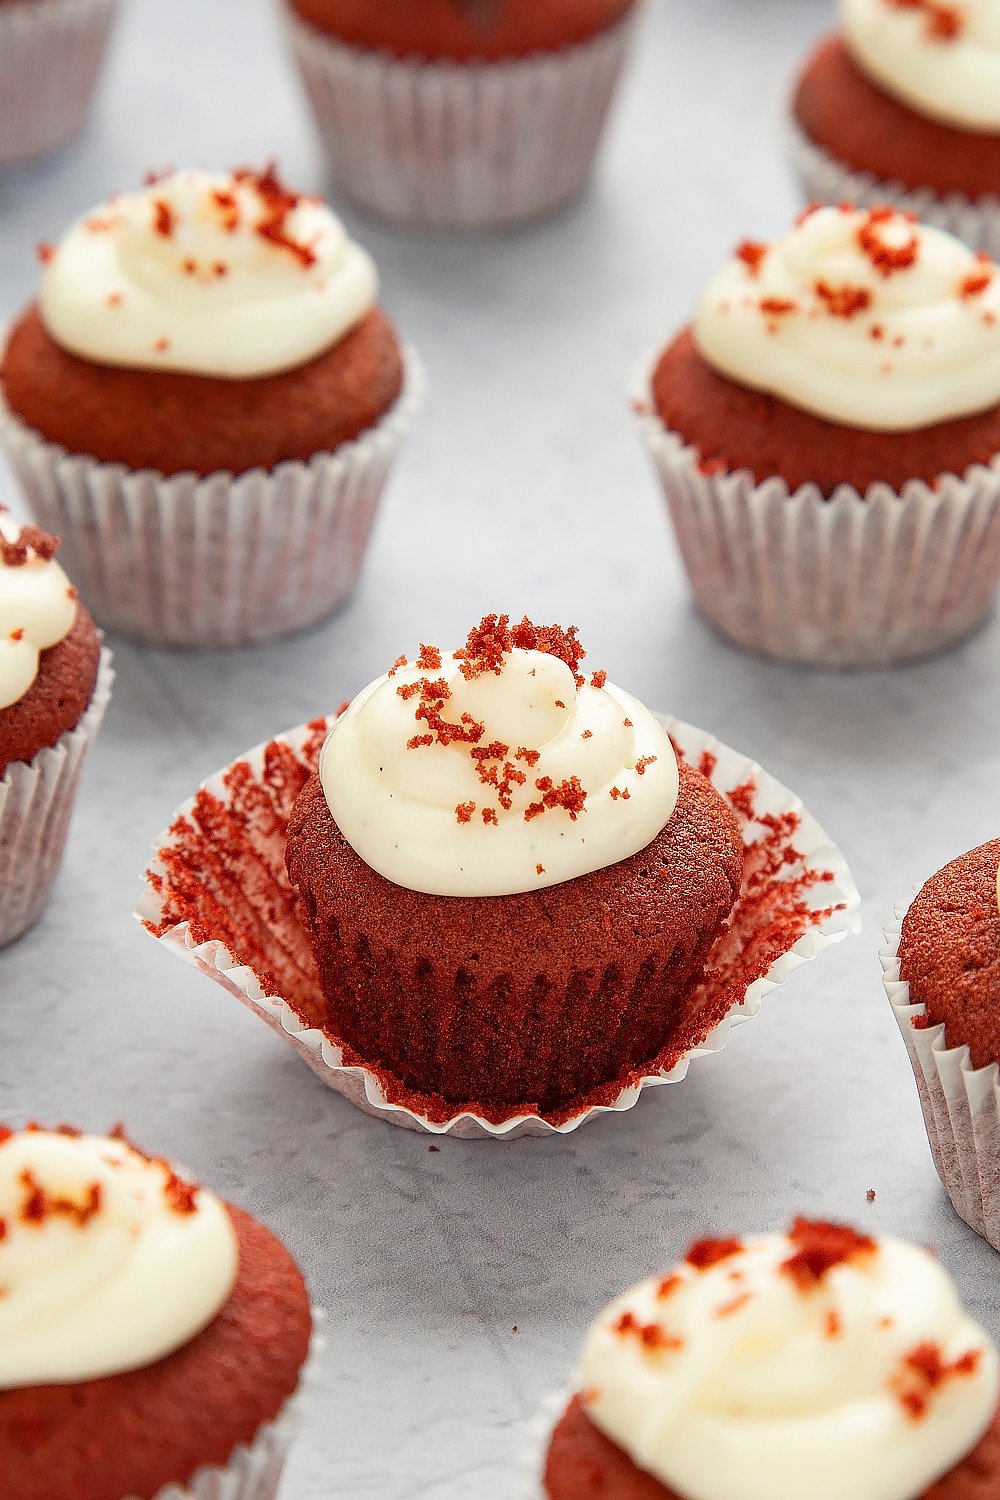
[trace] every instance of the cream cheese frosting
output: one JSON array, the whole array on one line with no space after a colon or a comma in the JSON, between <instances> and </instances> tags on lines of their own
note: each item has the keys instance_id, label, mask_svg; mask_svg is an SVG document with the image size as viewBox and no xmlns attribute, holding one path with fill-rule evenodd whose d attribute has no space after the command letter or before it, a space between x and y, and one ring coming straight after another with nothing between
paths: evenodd
<instances>
[{"instance_id":1,"label":"cream cheese frosting","mask_svg":"<svg viewBox=\"0 0 1000 1500\"><path fill-rule=\"evenodd\" d=\"M180 1178L166 1162L147 1158L123 1140L30 1129L0 1137L0 1390L42 1384L86 1381L151 1365L188 1342L213 1320L230 1293L237 1271L238 1245L228 1213L218 1198Z\"/></svg>"},{"instance_id":2,"label":"cream cheese frosting","mask_svg":"<svg viewBox=\"0 0 1000 1500\"><path fill-rule=\"evenodd\" d=\"M844 1229L799 1221L789 1235L770 1235L748 1241L704 1241L667 1277L650 1280L626 1293L602 1313L587 1337L579 1377L585 1408L593 1423L661 1483L692 1500L911 1500L966 1457L984 1436L998 1408L1000 1361L988 1336L962 1309L951 1281L931 1254L895 1239L871 1240Z\"/></svg>"},{"instance_id":3,"label":"cream cheese frosting","mask_svg":"<svg viewBox=\"0 0 1000 1500\"><path fill-rule=\"evenodd\" d=\"M34 527L20 528L0 515L0 710L12 706L28 692L38 674L41 652L63 640L73 626L76 616L76 595L63 569L54 561L55 541Z\"/></svg>"},{"instance_id":4,"label":"cream cheese frosting","mask_svg":"<svg viewBox=\"0 0 1000 1500\"><path fill-rule=\"evenodd\" d=\"M498 896L547 887L614 864L649 845L669 820L678 797L678 767L671 741L656 716L598 672L586 678L577 670L583 653L573 632L522 624L511 629L506 617L487 617L462 650L447 655L425 646L414 663L403 660L357 696L334 726L321 757L320 774L329 810L348 843L366 863L391 882L421 892L450 896Z\"/></svg>"},{"instance_id":5,"label":"cream cheese frosting","mask_svg":"<svg viewBox=\"0 0 1000 1500\"><path fill-rule=\"evenodd\" d=\"M295 195L269 167L263 174L245 170L220 175L190 168L157 180L139 191L117 196L76 223L57 246L44 248L40 300L42 318L53 339L76 355L111 366L174 371L212 377L249 379L275 374L306 363L340 340L375 303L378 276L369 254L351 240L330 208L317 198Z\"/></svg>"},{"instance_id":6,"label":"cream cheese frosting","mask_svg":"<svg viewBox=\"0 0 1000 1500\"><path fill-rule=\"evenodd\" d=\"M887 208L863 212L846 206L810 209L787 234L769 244L746 242L707 286L697 312L693 333L702 356L722 374L829 420L862 429L890 432L917 429L992 408L1000 402L1000 275L995 264L954 237Z\"/></svg>"},{"instance_id":7,"label":"cream cheese frosting","mask_svg":"<svg viewBox=\"0 0 1000 1500\"><path fill-rule=\"evenodd\" d=\"M994 133L1000 132L1000 0L896 0L840 0L841 21L849 48L859 65L889 92L922 114L957 128Z\"/></svg>"}]
</instances>

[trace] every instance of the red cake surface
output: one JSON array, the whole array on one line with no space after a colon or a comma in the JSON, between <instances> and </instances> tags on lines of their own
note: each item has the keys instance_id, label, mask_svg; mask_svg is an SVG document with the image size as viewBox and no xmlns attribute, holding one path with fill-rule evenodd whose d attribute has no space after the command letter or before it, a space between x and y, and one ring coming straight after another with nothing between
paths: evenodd
<instances>
[{"instance_id":1,"label":"red cake surface","mask_svg":"<svg viewBox=\"0 0 1000 1500\"><path fill-rule=\"evenodd\" d=\"M919 1021L924 1027L944 1023L948 1046L969 1046L974 1066L983 1067L1000 1060L1000 913L997 898L997 871L1000 864L1000 838L959 857L927 881L911 905L904 920L899 948L901 978L909 983L911 1002L924 1005L926 1013Z\"/></svg>"},{"instance_id":2,"label":"red cake surface","mask_svg":"<svg viewBox=\"0 0 1000 1500\"><path fill-rule=\"evenodd\" d=\"M1000 192L1000 135L953 127L923 115L890 94L858 66L840 34L826 37L808 62L795 90L793 111L798 124L814 142L847 166L870 173L884 182L898 182L910 188L930 187L942 195L957 191L974 200Z\"/></svg>"},{"instance_id":3,"label":"red cake surface","mask_svg":"<svg viewBox=\"0 0 1000 1500\"><path fill-rule=\"evenodd\" d=\"M169 1483L186 1483L202 1465L225 1465L238 1445L250 1443L262 1426L275 1417L298 1385L311 1335L311 1304L301 1275L284 1245L240 1209L229 1208L241 1250L237 1280L226 1303L211 1324L182 1348L148 1368L92 1381L0 1391L0 1445L3 1500L148 1500Z\"/></svg>"},{"instance_id":4,"label":"red cake surface","mask_svg":"<svg viewBox=\"0 0 1000 1500\"><path fill-rule=\"evenodd\" d=\"M705 472L749 470L759 483L777 474L793 489L812 481L829 497L840 483L848 483L863 494L873 484L882 481L898 492L913 478L932 483L944 473L964 474L972 464L988 464L1000 450L1000 405L984 412L904 432L874 432L835 423L801 409L776 396L751 389L716 371L700 353L690 326L682 331L660 356L653 377L653 407L664 424L699 452Z\"/></svg>"},{"instance_id":5,"label":"red cake surface","mask_svg":"<svg viewBox=\"0 0 1000 1500\"><path fill-rule=\"evenodd\" d=\"M573 1398L554 1431L546 1462L544 1483L547 1500L686 1500L636 1465L624 1450L611 1441L591 1421L579 1394ZM995 1500L1000 1490L1000 1411L993 1425L976 1449L962 1463L914 1500Z\"/></svg>"},{"instance_id":6,"label":"red cake surface","mask_svg":"<svg viewBox=\"0 0 1000 1500\"><path fill-rule=\"evenodd\" d=\"M337 343L303 366L273 375L241 381L173 372L117 368L82 359L59 346L45 328L37 304L31 304L15 323L0 368L0 388L19 420L72 453L169 475L188 471L204 476L220 470L240 473L257 467L269 469L286 460L306 461L319 452L329 452L374 426L396 401L403 386L403 354L391 323L381 309L373 309Z\"/></svg>"},{"instance_id":7,"label":"red cake surface","mask_svg":"<svg viewBox=\"0 0 1000 1500\"><path fill-rule=\"evenodd\" d=\"M43 748L54 745L63 734L77 725L88 707L94 692L101 651L100 638L92 619L82 604L78 603L75 622L63 640L41 653L36 678L26 693L13 704L0 709L0 775L15 761L29 762Z\"/></svg>"},{"instance_id":8,"label":"red cake surface","mask_svg":"<svg viewBox=\"0 0 1000 1500\"><path fill-rule=\"evenodd\" d=\"M589 39L619 21L632 7L635 0L418 0L378 0L292 0L295 10L310 24L346 43L369 50L385 51L398 58L447 59L463 62L494 61L561 49Z\"/></svg>"}]
</instances>

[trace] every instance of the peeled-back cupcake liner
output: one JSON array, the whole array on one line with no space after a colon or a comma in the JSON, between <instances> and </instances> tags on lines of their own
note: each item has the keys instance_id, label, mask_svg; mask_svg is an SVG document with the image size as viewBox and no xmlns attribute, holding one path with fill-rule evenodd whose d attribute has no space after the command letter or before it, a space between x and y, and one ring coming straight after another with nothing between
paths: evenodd
<instances>
[{"instance_id":1,"label":"peeled-back cupcake liner","mask_svg":"<svg viewBox=\"0 0 1000 1500\"><path fill-rule=\"evenodd\" d=\"M0 399L0 439L39 525L61 538L61 559L92 613L104 626L148 642L177 646L228 647L260 642L315 624L334 612L353 592L389 471L425 390L424 372L415 352L407 349L404 391L376 426L329 453L239 474L219 472L203 478L191 473L169 476L72 454L23 425Z\"/></svg>"},{"instance_id":2,"label":"peeled-back cupcake liner","mask_svg":"<svg viewBox=\"0 0 1000 1500\"><path fill-rule=\"evenodd\" d=\"M237 1447L226 1466L210 1466L199 1470L186 1485L171 1484L158 1491L152 1500L275 1500L286 1459L300 1427L304 1407L315 1379L319 1356L325 1344L315 1325L324 1316L320 1310L313 1310L314 1329L307 1358L297 1387L272 1421L261 1427L251 1445Z\"/></svg>"},{"instance_id":3,"label":"peeled-back cupcake liner","mask_svg":"<svg viewBox=\"0 0 1000 1500\"><path fill-rule=\"evenodd\" d=\"M0 6L0 165L35 156L60 146L84 127L118 7L117 0L16 0L13 5Z\"/></svg>"},{"instance_id":4,"label":"peeled-back cupcake liner","mask_svg":"<svg viewBox=\"0 0 1000 1500\"><path fill-rule=\"evenodd\" d=\"M745 648L770 657L830 667L873 667L897 664L934 654L960 642L988 619L1000 581L1000 456L988 466L971 466L962 477L947 473L930 484L914 479L899 494L886 484L874 484L864 495L843 483L828 500L814 483L794 490L778 475L758 484L748 470L721 472L664 425L654 408L648 366L636 386L634 403L641 431L659 476L697 606L714 627Z\"/></svg>"},{"instance_id":5,"label":"peeled-back cupcake liner","mask_svg":"<svg viewBox=\"0 0 1000 1500\"><path fill-rule=\"evenodd\" d=\"M701 1043L681 1053L668 1047L655 1062L545 1118L529 1107L512 1113L446 1106L415 1093L386 1070L368 1065L321 1028L324 1002L308 938L284 866L286 829L297 794L315 769L333 719L321 718L260 746L212 778L177 811L169 829L160 836L134 916L169 950L205 973L268 1024L326 1083L363 1111L402 1127L464 1138L513 1138L529 1134L567 1134L597 1115L631 1110L645 1088L682 1081L692 1061L723 1049L732 1026L757 1014L764 998L821 951L859 929L859 894L841 853L793 794L751 761L701 730L664 716L679 753L709 777L728 800L743 831L747 854L743 887L730 922L717 939L691 1007L703 1023Z\"/></svg>"},{"instance_id":6,"label":"peeled-back cupcake liner","mask_svg":"<svg viewBox=\"0 0 1000 1500\"><path fill-rule=\"evenodd\" d=\"M934 1164L955 1210L964 1221L995 1248L1000 1251L1000 1068L997 1064L975 1069L968 1046L949 1047L944 1024L929 1025L924 1005L911 1002L909 984L900 978L899 943L908 901L895 908L895 922L885 929L885 946L880 952L885 988L913 1068Z\"/></svg>"},{"instance_id":7,"label":"peeled-back cupcake liner","mask_svg":"<svg viewBox=\"0 0 1000 1500\"><path fill-rule=\"evenodd\" d=\"M590 175L641 6L639 0L620 22L578 45L521 60L483 64L394 59L387 54L346 45L303 22L284 0L286 28L326 148L335 184L360 204L386 218L438 226L479 227L508 223L553 211L580 192Z\"/></svg>"},{"instance_id":8,"label":"peeled-back cupcake liner","mask_svg":"<svg viewBox=\"0 0 1000 1500\"><path fill-rule=\"evenodd\" d=\"M957 191L941 195L932 188L912 188L898 181L887 181L839 161L810 138L790 115L786 123L787 149L806 201L831 204L848 203L867 209L889 205L924 222L956 235L975 250L986 252L992 259L1000 258L1000 195L990 195L974 200Z\"/></svg>"},{"instance_id":9,"label":"peeled-back cupcake liner","mask_svg":"<svg viewBox=\"0 0 1000 1500\"><path fill-rule=\"evenodd\" d=\"M62 859L73 807L87 754L98 731L109 700L114 677L109 650L102 650L93 696L78 724L61 736L54 746L41 749L29 762L13 761L0 777L0 947L16 939L36 921L45 906Z\"/></svg>"}]
</instances>

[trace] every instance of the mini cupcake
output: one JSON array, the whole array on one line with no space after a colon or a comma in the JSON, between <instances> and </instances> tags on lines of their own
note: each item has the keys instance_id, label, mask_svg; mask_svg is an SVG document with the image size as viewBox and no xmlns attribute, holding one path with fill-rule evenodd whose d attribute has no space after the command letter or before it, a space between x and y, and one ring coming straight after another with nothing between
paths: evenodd
<instances>
[{"instance_id":1,"label":"mini cupcake","mask_svg":"<svg viewBox=\"0 0 1000 1500\"><path fill-rule=\"evenodd\" d=\"M151 641L182 645L231 645L257 641L319 621L344 601L354 585L385 479L410 417L418 379L376 298L376 268L321 201L288 191L272 169L220 175L184 170L117 199L77 223L58 247L43 247L41 293L12 326L0 367L0 436L40 523L59 532L81 592L102 623Z\"/></svg>"},{"instance_id":2,"label":"mini cupcake","mask_svg":"<svg viewBox=\"0 0 1000 1500\"><path fill-rule=\"evenodd\" d=\"M81 130L86 122L118 6L117 0L0 0L0 166L38 155L62 145Z\"/></svg>"},{"instance_id":3,"label":"mini cupcake","mask_svg":"<svg viewBox=\"0 0 1000 1500\"><path fill-rule=\"evenodd\" d=\"M283 1244L248 1215L179 1175L168 1162L145 1155L118 1131L107 1139L30 1126L23 1132L0 1131L0 1275L5 1292L0 1307L0 1440L4 1500L271 1500L298 1422L312 1334L310 1302L300 1272Z\"/></svg>"},{"instance_id":4,"label":"mini cupcake","mask_svg":"<svg viewBox=\"0 0 1000 1500\"><path fill-rule=\"evenodd\" d=\"M957 1213L1000 1251L1000 1006L1000 840L994 840L953 861L924 884L898 926L886 932L889 946L882 955L887 990L913 1066L935 1165Z\"/></svg>"},{"instance_id":5,"label":"mini cupcake","mask_svg":"<svg viewBox=\"0 0 1000 1500\"><path fill-rule=\"evenodd\" d=\"M794 1500L985 1500L1000 1491L1000 1359L990 1338L962 1309L952 1282L931 1253L900 1240L871 1238L841 1226L799 1219L788 1234L701 1241L669 1273L636 1286L605 1309L588 1334L573 1395L550 1440L539 1496L548 1500Z\"/></svg>"},{"instance_id":6,"label":"mini cupcake","mask_svg":"<svg viewBox=\"0 0 1000 1500\"><path fill-rule=\"evenodd\" d=\"M995 0L963 0L945 5L936 0L839 0L842 30L826 38L810 58L794 89L791 126L793 158L808 199L833 203L849 200L870 208L888 202L965 239L973 247L1000 256L1000 48L996 45L1000 9Z\"/></svg>"},{"instance_id":7,"label":"mini cupcake","mask_svg":"<svg viewBox=\"0 0 1000 1500\"><path fill-rule=\"evenodd\" d=\"M513 221L554 210L582 190L591 172L641 0L420 0L383 0L377 7L364 0L284 0L290 37L329 157L335 182L362 205L391 218L434 224L474 227Z\"/></svg>"},{"instance_id":8,"label":"mini cupcake","mask_svg":"<svg viewBox=\"0 0 1000 1500\"><path fill-rule=\"evenodd\" d=\"M809 210L787 235L769 244L745 241L703 294L696 318L659 357L637 395L641 427L659 472L697 604L712 624L744 647L785 659L842 666L898 663L950 647L985 621L1000 580L1000 280L996 266L954 238L886 208L868 212L846 206Z\"/></svg>"},{"instance_id":9,"label":"mini cupcake","mask_svg":"<svg viewBox=\"0 0 1000 1500\"><path fill-rule=\"evenodd\" d=\"M100 635L55 558L59 541L32 526L18 527L0 515L0 945L15 939L35 921L46 903L63 854L70 817L87 751L99 728L109 697L112 678L109 653L102 654Z\"/></svg>"}]
</instances>

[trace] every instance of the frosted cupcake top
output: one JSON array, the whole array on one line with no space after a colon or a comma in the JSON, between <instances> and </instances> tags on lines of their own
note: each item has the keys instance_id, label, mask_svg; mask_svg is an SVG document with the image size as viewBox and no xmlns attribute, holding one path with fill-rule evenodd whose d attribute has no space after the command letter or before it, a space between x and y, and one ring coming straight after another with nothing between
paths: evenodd
<instances>
[{"instance_id":1,"label":"frosted cupcake top","mask_svg":"<svg viewBox=\"0 0 1000 1500\"><path fill-rule=\"evenodd\" d=\"M573 628L543 627L487 616L459 649L447 654L425 645L412 663L402 656L387 673L361 692L338 720L322 753L320 774L329 810L348 843L368 865L393 883L416 891L447 896L498 896L548 887L614 864L646 847L669 821L678 797L678 767L671 741L656 716L597 671L586 677L578 670L585 653Z\"/></svg>"},{"instance_id":2,"label":"frosted cupcake top","mask_svg":"<svg viewBox=\"0 0 1000 1500\"><path fill-rule=\"evenodd\" d=\"M840 0L841 17L847 43L858 64L888 91L922 114L954 127L995 133L1000 131L1000 0Z\"/></svg>"},{"instance_id":3,"label":"frosted cupcake top","mask_svg":"<svg viewBox=\"0 0 1000 1500\"><path fill-rule=\"evenodd\" d=\"M106 365L239 379L267 376L304 364L341 339L375 304L378 276L369 254L349 239L340 221L321 200L289 191L272 166L261 172L244 169L223 175L188 169L152 181L141 191L115 196L77 222L57 246L42 246L41 317L54 340L77 355Z\"/></svg>"},{"instance_id":4,"label":"frosted cupcake top","mask_svg":"<svg viewBox=\"0 0 1000 1500\"><path fill-rule=\"evenodd\" d=\"M695 339L704 358L722 374L834 422L875 431L909 431L989 409L1000 403L1000 274L996 265L952 236L886 207L864 212L844 205L809 209L787 234L769 243L745 242L705 289L694 324Z\"/></svg>"},{"instance_id":5,"label":"frosted cupcake top","mask_svg":"<svg viewBox=\"0 0 1000 1500\"><path fill-rule=\"evenodd\" d=\"M61 567L54 560L59 541L34 526L19 527L0 514L0 710L15 704L28 692L38 674L41 652L63 640L73 627L77 612L76 593Z\"/></svg>"},{"instance_id":6,"label":"frosted cupcake top","mask_svg":"<svg viewBox=\"0 0 1000 1500\"><path fill-rule=\"evenodd\" d=\"M788 1235L701 1242L669 1275L642 1283L612 1303L595 1322L585 1343L580 1372L581 1396L589 1418L641 1467L690 1500L912 1500L974 1450L994 1419L1000 1392L1000 1360L986 1333L963 1312L949 1277L929 1253L894 1239L875 1240L838 1226L798 1220Z\"/></svg>"},{"instance_id":7,"label":"frosted cupcake top","mask_svg":"<svg viewBox=\"0 0 1000 1500\"><path fill-rule=\"evenodd\" d=\"M118 1134L109 1139L30 1128L16 1133L0 1130L0 1389L90 1380L147 1366L184 1345L212 1321L230 1294L238 1268L238 1246L229 1215L218 1198L180 1177L167 1162L147 1157Z\"/></svg>"}]
</instances>

